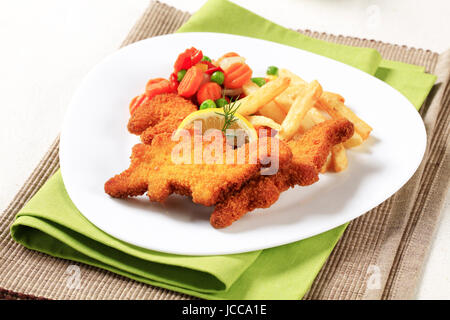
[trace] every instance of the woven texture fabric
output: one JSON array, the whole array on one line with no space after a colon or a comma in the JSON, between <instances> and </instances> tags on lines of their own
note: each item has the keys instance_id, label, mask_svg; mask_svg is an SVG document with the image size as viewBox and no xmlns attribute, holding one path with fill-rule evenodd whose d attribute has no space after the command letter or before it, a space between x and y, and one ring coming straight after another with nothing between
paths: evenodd
<instances>
[{"instance_id":1,"label":"woven texture fabric","mask_svg":"<svg viewBox=\"0 0 450 320\"><path fill-rule=\"evenodd\" d=\"M380 52L383 58L423 66L427 72L432 72L438 76L438 82L421 110L428 133L428 149L422 164L412 179L396 194L376 208L356 220L352 221L307 294L305 299L403 299L413 297L417 282L438 218L448 185L448 179L437 179L437 177L448 177L450 172L448 152L450 92L449 82L450 66L450 52L439 55L430 51L389 44L377 41L298 30L306 35L324 40L348 45L375 48ZM0 289L0 298L19 299L35 299L39 297L54 299L188 299L192 297L137 282L104 270L89 266L51 257L44 254L26 249L13 241L9 233L9 227L18 211L59 167L59 138L57 138L45 156L0 218ZM121 46L150 37L174 32L191 16L187 13L154 1L133 28Z\"/></svg>"}]
</instances>

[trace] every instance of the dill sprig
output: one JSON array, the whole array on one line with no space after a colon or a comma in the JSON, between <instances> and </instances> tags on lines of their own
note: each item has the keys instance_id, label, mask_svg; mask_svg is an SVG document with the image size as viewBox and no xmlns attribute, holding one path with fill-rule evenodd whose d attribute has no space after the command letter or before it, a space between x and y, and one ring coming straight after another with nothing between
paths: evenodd
<instances>
[{"instance_id":1,"label":"dill sprig","mask_svg":"<svg viewBox=\"0 0 450 320\"><path fill-rule=\"evenodd\" d=\"M216 112L216 114L224 116L224 124L222 130L223 133L226 133L226 131L229 127L232 124L238 120L238 119L235 115L235 114L240 106L240 103L237 103L239 96L237 96L234 101L232 99L229 104L226 104L223 108L223 113Z\"/></svg>"}]
</instances>

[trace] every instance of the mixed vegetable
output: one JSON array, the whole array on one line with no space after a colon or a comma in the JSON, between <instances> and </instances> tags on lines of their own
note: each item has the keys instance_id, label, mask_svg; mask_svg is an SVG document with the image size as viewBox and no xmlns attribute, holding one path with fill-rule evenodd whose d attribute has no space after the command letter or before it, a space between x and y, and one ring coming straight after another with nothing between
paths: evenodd
<instances>
[{"instance_id":1,"label":"mixed vegetable","mask_svg":"<svg viewBox=\"0 0 450 320\"><path fill-rule=\"evenodd\" d=\"M260 77L252 78L252 69L245 63L245 58L234 52L229 52L225 54L217 60L212 60L203 54L201 50L191 47L178 55L174 65L173 71L168 79L160 78L151 79L147 82L144 93L132 99L129 107L131 114L144 103L156 95L164 93L176 93L185 98L189 99L201 109L214 108L221 108L230 103L230 99L242 98L244 96L242 86L247 82L252 81L259 86L262 86L277 76L278 68L274 66L267 67L267 77Z\"/></svg>"}]
</instances>

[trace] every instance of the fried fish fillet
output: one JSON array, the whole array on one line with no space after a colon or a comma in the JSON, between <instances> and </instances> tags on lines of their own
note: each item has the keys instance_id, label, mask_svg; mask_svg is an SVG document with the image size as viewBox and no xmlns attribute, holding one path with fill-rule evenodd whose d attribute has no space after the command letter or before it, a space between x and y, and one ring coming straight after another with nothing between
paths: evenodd
<instances>
[{"instance_id":1,"label":"fried fish fillet","mask_svg":"<svg viewBox=\"0 0 450 320\"><path fill-rule=\"evenodd\" d=\"M162 202L172 193L191 196L193 202L209 206L214 205L219 202L225 200L226 196L234 191L239 190L246 181L258 176L263 163L268 163L266 157L271 158L277 155L277 160L282 166L286 162L291 162L292 154L287 145L283 144L279 147L279 152L272 155L270 138L265 138L266 143L259 143L253 148L248 144L244 145L244 154L245 160L238 161L239 149L229 149L234 164L227 164L227 151L220 154L222 164L204 161L195 164L195 154L194 139L189 138L191 146L190 163L174 163L172 153L177 144L170 138L170 134L160 134L155 137L150 145L138 144L133 147L130 168L108 180L105 184L105 192L113 197L121 198L140 195L147 193L151 201ZM210 144L204 143L201 152L205 155L205 150Z\"/></svg>"},{"instance_id":2,"label":"fried fish fillet","mask_svg":"<svg viewBox=\"0 0 450 320\"><path fill-rule=\"evenodd\" d=\"M215 209L210 218L211 225L216 228L222 228L227 227L247 213L257 208L268 208L278 200L280 193L296 185L307 186L319 180L318 174L320 169L324 164L331 149L335 145L343 142L350 138L353 134L354 130L353 124L349 121L343 118L336 120L329 120L321 123L311 128L298 140L292 140L286 143L291 151L293 156L291 161L286 161L281 164L277 173L270 176L255 176L248 180L240 189L235 191L216 205Z\"/></svg>"},{"instance_id":3,"label":"fried fish fillet","mask_svg":"<svg viewBox=\"0 0 450 320\"><path fill-rule=\"evenodd\" d=\"M141 136L141 141L146 144L150 144L153 139L157 134L164 133L171 133L177 129L182 120L192 112L197 111L197 107L191 102L173 93L161 94L157 95L138 108L131 116L128 123L128 128L129 132Z\"/></svg>"}]
</instances>

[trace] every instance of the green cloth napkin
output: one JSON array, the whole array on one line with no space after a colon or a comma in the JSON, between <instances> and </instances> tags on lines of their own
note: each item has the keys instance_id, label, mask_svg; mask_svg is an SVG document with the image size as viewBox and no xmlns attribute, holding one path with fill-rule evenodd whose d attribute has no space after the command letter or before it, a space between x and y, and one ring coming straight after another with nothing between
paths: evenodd
<instances>
[{"instance_id":1,"label":"green cloth napkin","mask_svg":"<svg viewBox=\"0 0 450 320\"><path fill-rule=\"evenodd\" d=\"M424 73L424 68L422 67L394 61L382 60L380 53L374 49L348 46L328 42L309 37L271 22L227 0L210 0L176 32L213 32L234 34L267 40L295 47L337 60L357 68L373 75L391 85L407 97L418 110L434 84L436 76Z\"/></svg>"},{"instance_id":2,"label":"green cloth napkin","mask_svg":"<svg viewBox=\"0 0 450 320\"><path fill-rule=\"evenodd\" d=\"M19 243L31 249L36 250L58 257L90 264L142 282L209 299L301 299L308 289L344 231L347 224L310 238L275 248L240 254L217 256L186 256L167 254L140 248L118 240L96 228L79 212L68 196L59 170L19 212L11 228L11 235ZM418 109L421 105L435 81L435 77L424 73L423 69L402 63L381 60L380 54L373 49L344 46L313 39L284 28L262 18L230 2L223 0L210 0L181 28L179 32L201 31L231 33L275 41L320 54L349 64L374 75L401 91Z\"/></svg>"}]
</instances>

